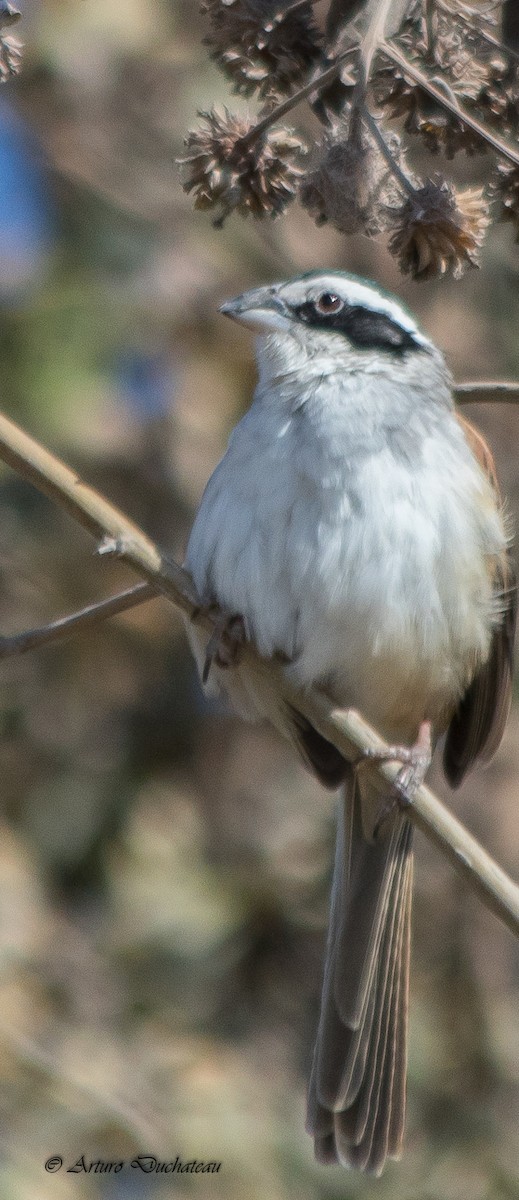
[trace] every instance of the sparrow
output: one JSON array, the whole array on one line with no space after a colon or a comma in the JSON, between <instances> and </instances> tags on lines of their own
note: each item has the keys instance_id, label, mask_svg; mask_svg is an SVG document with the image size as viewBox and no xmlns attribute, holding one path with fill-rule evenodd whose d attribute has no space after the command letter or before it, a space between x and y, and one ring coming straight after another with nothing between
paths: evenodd
<instances>
[{"instance_id":1,"label":"sparrow","mask_svg":"<svg viewBox=\"0 0 519 1200\"><path fill-rule=\"evenodd\" d=\"M208 653L207 636L192 624L187 631L207 688L225 692L237 711L249 719L268 719L293 742L322 785L341 789L329 926L320 1013L309 1086L307 1123L319 1162L350 1165L379 1175L387 1159L401 1155L405 1112L412 866L412 826L401 805L387 802L387 784L344 757L303 718L283 704L268 676L230 652L237 628L265 659L276 659L299 688L319 688L335 705L360 711L408 765L408 783L422 778L437 740L444 735L443 763L448 782L456 787L475 761L488 761L501 740L510 702L516 597L509 536L490 452L481 434L454 408L452 380L442 355L402 303L371 283L341 271L316 271L285 282L253 289L222 305L220 311L257 333L258 383L250 409L232 432L227 451L208 483L190 535L185 562L202 600L229 615L217 649Z\"/></svg>"}]
</instances>

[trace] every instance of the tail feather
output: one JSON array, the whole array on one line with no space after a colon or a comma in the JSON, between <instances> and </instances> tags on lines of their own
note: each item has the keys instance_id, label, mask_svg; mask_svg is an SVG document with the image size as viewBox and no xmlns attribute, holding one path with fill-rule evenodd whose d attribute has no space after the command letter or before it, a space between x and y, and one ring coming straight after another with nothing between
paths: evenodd
<instances>
[{"instance_id":1,"label":"tail feather","mask_svg":"<svg viewBox=\"0 0 519 1200\"><path fill-rule=\"evenodd\" d=\"M309 1090L307 1125L315 1140L315 1156L322 1162L341 1161L379 1174L387 1156L398 1156L402 1139L405 1099L410 910L412 874L411 827L408 820L398 813L385 837L369 842L363 831L361 795L354 776L347 784L343 811L339 822L329 932L320 1017Z\"/></svg>"},{"instance_id":2,"label":"tail feather","mask_svg":"<svg viewBox=\"0 0 519 1200\"><path fill-rule=\"evenodd\" d=\"M376 987L380 1003L369 1037L370 1046L363 1083L357 1100L344 1116L346 1120L344 1127L342 1114L337 1121L338 1143L346 1136L342 1149L344 1154L359 1167L380 1173L387 1156L400 1145L405 1104L405 1088L401 1088L403 1076L399 1068L402 1062L402 1034L405 1040L404 1020L405 1012L401 1003L401 985L402 979L401 960L405 922L405 904L409 873L409 863L394 898L395 912L388 928L384 953L385 962L381 967L381 976ZM403 1062L405 1068L405 1051Z\"/></svg>"}]
</instances>

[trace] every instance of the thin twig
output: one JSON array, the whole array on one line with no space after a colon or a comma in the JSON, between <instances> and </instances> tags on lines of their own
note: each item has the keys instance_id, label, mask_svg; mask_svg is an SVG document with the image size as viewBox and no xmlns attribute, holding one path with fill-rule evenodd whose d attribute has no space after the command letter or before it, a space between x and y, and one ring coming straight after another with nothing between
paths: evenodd
<instances>
[{"instance_id":1,"label":"thin twig","mask_svg":"<svg viewBox=\"0 0 519 1200\"><path fill-rule=\"evenodd\" d=\"M0 635L0 659L16 656L66 638L74 634L90 629L105 620L154 598L159 594L152 584L143 581L111 597L87 606L79 611L56 620L44 626L32 629L15 635L5 636Z\"/></svg>"},{"instance_id":2,"label":"thin twig","mask_svg":"<svg viewBox=\"0 0 519 1200\"><path fill-rule=\"evenodd\" d=\"M519 383L510 381L469 381L456 384L453 391L458 404L475 403L501 402L519 404Z\"/></svg>"},{"instance_id":3,"label":"thin twig","mask_svg":"<svg viewBox=\"0 0 519 1200\"><path fill-rule=\"evenodd\" d=\"M365 104L361 104L360 109L363 120L369 129L392 173L406 193L413 197L416 193L416 189L409 178L407 177L394 157L381 132L377 122Z\"/></svg>"},{"instance_id":4,"label":"thin twig","mask_svg":"<svg viewBox=\"0 0 519 1200\"><path fill-rule=\"evenodd\" d=\"M191 617L192 621L207 630L213 630L219 617L216 611L202 606L188 574L176 564L166 559L145 534L100 494L80 481L74 472L4 416L0 416L0 457L46 494L54 498L96 537L104 537L106 545L114 545L124 559ZM486 905L519 935L519 889L465 829L425 786L421 786L409 800L408 814L438 846L478 893ZM308 718L314 726L348 758L354 761L366 749L384 750L386 744L355 712L338 710L326 696L313 689L298 691L287 678L280 664L260 659L251 645L243 649L244 660L258 675L265 672L281 698ZM393 782L398 769L397 763L367 764L366 770L375 771L389 782Z\"/></svg>"},{"instance_id":5,"label":"thin twig","mask_svg":"<svg viewBox=\"0 0 519 1200\"><path fill-rule=\"evenodd\" d=\"M426 42L426 53L429 60L434 62L435 58L435 41L434 20L435 0L425 0L425 20Z\"/></svg>"},{"instance_id":6,"label":"thin twig","mask_svg":"<svg viewBox=\"0 0 519 1200\"><path fill-rule=\"evenodd\" d=\"M515 934L519 936L519 888L495 862L468 831L426 786L422 785L413 796L406 811L413 821L442 852L466 879L484 902ZM346 756L351 758L353 746L359 751L369 749L383 754L386 744L361 716L353 710L341 711L333 708L325 697L315 691L296 695L298 707L314 726ZM396 780L400 764L377 764L376 770L391 784Z\"/></svg>"},{"instance_id":7,"label":"thin twig","mask_svg":"<svg viewBox=\"0 0 519 1200\"><path fill-rule=\"evenodd\" d=\"M360 60L362 68L358 78L362 77L365 86L370 78L373 59L380 45L384 41L387 30L387 23L395 0L379 0L373 7L370 19L360 45Z\"/></svg>"},{"instance_id":8,"label":"thin twig","mask_svg":"<svg viewBox=\"0 0 519 1200\"><path fill-rule=\"evenodd\" d=\"M386 41L379 49L398 66L404 75L407 75L442 106L471 129L490 145L498 153L512 162L515 166L519 166L519 152L506 142L489 130L456 101L450 98L446 90L436 84L407 58L391 41Z\"/></svg>"},{"instance_id":9,"label":"thin twig","mask_svg":"<svg viewBox=\"0 0 519 1200\"><path fill-rule=\"evenodd\" d=\"M61 1088L65 1085L83 1098L86 1103L94 1102L97 1120L100 1113L104 1113L108 1120L139 1144L152 1148L158 1146L156 1113L153 1122L137 1110L134 1100L129 1101L115 1088L107 1094L106 1090L96 1085L95 1078L93 1082L74 1074L73 1067L69 1066L65 1055L61 1055L58 1062L49 1049L32 1039L22 1030L0 1021L0 1043L9 1047L19 1061L24 1062L32 1071L37 1070L58 1083Z\"/></svg>"},{"instance_id":10,"label":"thin twig","mask_svg":"<svg viewBox=\"0 0 519 1200\"><path fill-rule=\"evenodd\" d=\"M395 0L376 0L378 1L367 5L369 16L357 50L357 77L352 102L351 114L353 122L356 114L362 111L365 115L368 111L366 104L367 87L371 76L372 64L381 43L395 31L393 27L388 28L388 24L395 7ZM391 170L394 170L394 161L386 148L386 157Z\"/></svg>"},{"instance_id":11,"label":"thin twig","mask_svg":"<svg viewBox=\"0 0 519 1200\"><path fill-rule=\"evenodd\" d=\"M346 60L351 57L354 48L350 48L339 54L331 66L317 75L286 99L272 109L252 127L240 141L242 145L251 144L264 134L263 133L309 96L332 83ZM354 83L353 78L349 82Z\"/></svg>"},{"instance_id":12,"label":"thin twig","mask_svg":"<svg viewBox=\"0 0 519 1200\"><path fill-rule=\"evenodd\" d=\"M20 655L89 629L111 617L157 597L160 593L149 583L141 582L109 598L92 604L82 609L43 626L14 635L0 636L0 659ZM454 384L454 394L458 404L499 402L519 403L519 383L504 381L470 381Z\"/></svg>"},{"instance_id":13,"label":"thin twig","mask_svg":"<svg viewBox=\"0 0 519 1200\"><path fill-rule=\"evenodd\" d=\"M200 607L200 602L189 576L175 563L169 560L145 534L124 514L99 493L81 481L77 474L2 414L0 414L0 457L45 494L55 500L95 537L103 542L102 548L132 565L138 573L153 583L157 590L170 596L176 604L189 614Z\"/></svg>"}]
</instances>

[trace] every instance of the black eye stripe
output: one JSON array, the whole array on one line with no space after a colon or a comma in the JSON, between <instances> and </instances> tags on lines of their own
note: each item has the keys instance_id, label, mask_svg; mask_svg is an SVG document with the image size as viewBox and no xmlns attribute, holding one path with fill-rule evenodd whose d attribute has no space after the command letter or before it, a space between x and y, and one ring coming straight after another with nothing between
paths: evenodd
<instances>
[{"instance_id":1,"label":"black eye stripe","mask_svg":"<svg viewBox=\"0 0 519 1200\"><path fill-rule=\"evenodd\" d=\"M359 348L377 348L400 352L409 349L418 349L419 345L411 333L405 330L388 315L365 307L343 305L339 311L326 314L319 311L314 302L308 301L295 310L299 319L316 328L331 329L344 334L352 344Z\"/></svg>"}]
</instances>

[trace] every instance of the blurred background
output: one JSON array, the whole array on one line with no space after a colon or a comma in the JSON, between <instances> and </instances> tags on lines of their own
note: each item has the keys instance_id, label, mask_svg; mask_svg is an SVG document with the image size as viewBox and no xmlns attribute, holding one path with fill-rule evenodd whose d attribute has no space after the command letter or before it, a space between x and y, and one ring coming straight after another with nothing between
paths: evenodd
<instances>
[{"instance_id":1,"label":"blurred background","mask_svg":"<svg viewBox=\"0 0 519 1200\"><path fill-rule=\"evenodd\" d=\"M513 1200L519 1195L518 954L511 935L487 912L422 836L417 836L408 1123L404 1158L376 1181L315 1164L304 1126L305 1091L317 1013L332 856L335 804L269 730L245 726L201 696L180 621L170 604L158 599L65 644L0 664L0 1194L10 1200L121 1200L175 1195L226 1200L340 1200L375 1196L390 1200ZM217 231L183 194L175 161L198 110L229 99L225 82L207 60L197 0L25 0L17 32L26 45L22 74L0 90L0 392L2 409L61 455L179 558L202 490L254 388L253 348L247 333L217 315L217 303L247 287L319 266L344 267L373 277L403 297L445 352L456 378L519 377L517 251L509 225L493 227L480 268L457 282L418 284L403 280L383 245L317 228L296 204L276 223L229 222ZM126 568L94 558L92 539L54 506L3 467L0 473L0 629L6 634L37 625L133 582ZM513 711L499 756L486 771L478 771L449 802L506 870L517 871L518 715ZM473 410L493 447L511 515L519 522L518 409L503 405ZM138 1154L222 1161L217 1175L65 1172L78 1160L130 1161ZM485 180L485 158L455 162L457 179ZM44 1161L59 1153L63 1170L46 1174ZM431 782L442 796L448 793L436 771Z\"/></svg>"}]
</instances>

